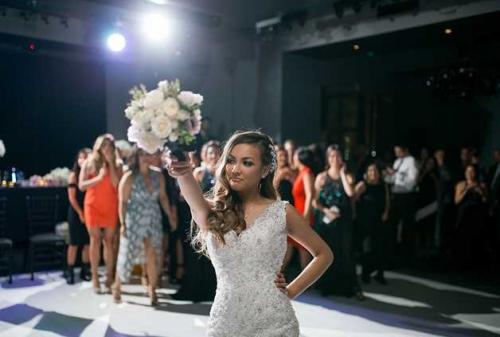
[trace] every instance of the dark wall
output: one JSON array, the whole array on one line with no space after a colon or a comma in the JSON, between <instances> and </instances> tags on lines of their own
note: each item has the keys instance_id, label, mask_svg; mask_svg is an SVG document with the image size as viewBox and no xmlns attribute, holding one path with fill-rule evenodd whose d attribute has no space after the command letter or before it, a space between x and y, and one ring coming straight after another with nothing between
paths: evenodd
<instances>
[{"instance_id":1,"label":"dark wall","mask_svg":"<svg viewBox=\"0 0 500 337\"><path fill-rule=\"evenodd\" d=\"M64 58L10 51L0 51L0 138L4 141L7 152L5 157L0 159L0 169L7 169L13 166L29 175L47 173L52 169L59 166L70 166L77 151L82 147L91 147L96 136L106 131L105 96L105 75L103 65L95 62L71 60Z\"/></svg>"},{"instance_id":2,"label":"dark wall","mask_svg":"<svg viewBox=\"0 0 500 337\"><path fill-rule=\"evenodd\" d=\"M283 76L283 133L286 138L295 138L301 143L317 142L321 140L322 93L327 87L330 92L336 92L340 94L355 94L363 97L365 102L378 101L378 111L377 136L374 144L379 151L389 148L391 144L401 140L410 144L416 149L425 146L432 148L442 147L455 151L463 144L485 149L483 155L487 156L490 149L483 146L485 142L496 144L499 137L491 127L494 113L499 107L495 98L479 96L467 101L456 99L443 99L434 95L432 91L425 86L426 70L437 66L455 62L459 59L453 50L435 47L426 49L398 50L370 57L365 54L357 56L327 59L318 59L311 55L285 54Z\"/></svg>"}]
</instances>

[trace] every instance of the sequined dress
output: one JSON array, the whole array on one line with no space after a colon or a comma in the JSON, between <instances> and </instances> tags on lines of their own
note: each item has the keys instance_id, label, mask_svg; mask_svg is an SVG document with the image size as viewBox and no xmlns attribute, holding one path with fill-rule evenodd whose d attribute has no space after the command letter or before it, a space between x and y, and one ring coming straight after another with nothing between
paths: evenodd
<instances>
[{"instance_id":1,"label":"sequined dress","mask_svg":"<svg viewBox=\"0 0 500 337\"><path fill-rule=\"evenodd\" d=\"M286 202L279 200L272 202L239 236L235 231L228 232L225 236L226 245L220 245L210 232L207 237L207 248L217 276L217 289L208 324L208 337L299 337L299 325L289 298L275 286L274 281L276 274L280 269L287 247L286 214Z\"/></svg>"}]
</instances>

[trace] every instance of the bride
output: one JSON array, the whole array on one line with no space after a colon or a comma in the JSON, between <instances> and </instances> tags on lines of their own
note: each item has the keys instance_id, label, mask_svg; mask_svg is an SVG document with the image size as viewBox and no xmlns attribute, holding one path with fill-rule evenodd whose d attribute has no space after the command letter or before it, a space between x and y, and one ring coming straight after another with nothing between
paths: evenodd
<instances>
[{"instance_id":1,"label":"bride","mask_svg":"<svg viewBox=\"0 0 500 337\"><path fill-rule=\"evenodd\" d=\"M274 171L276 167L276 154L270 137L258 131L235 132L226 144L216 170L216 181L212 196L205 198L193 176L191 163L177 160L172 155L166 159L169 174L177 179L182 193L190 207L193 219L193 244L201 252L209 256L217 274L217 289L208 324L208 337L255 337L299 336L299 327L290 299L294 299L315 282L333 261L333 254L324 241L306 224L306 220L290 205L278 199L273 184ZM274 280L281 267L287 246L287 235L305 247L314 257L302 273L289 284L275 286Z\"/></svg>"}]
</instances>

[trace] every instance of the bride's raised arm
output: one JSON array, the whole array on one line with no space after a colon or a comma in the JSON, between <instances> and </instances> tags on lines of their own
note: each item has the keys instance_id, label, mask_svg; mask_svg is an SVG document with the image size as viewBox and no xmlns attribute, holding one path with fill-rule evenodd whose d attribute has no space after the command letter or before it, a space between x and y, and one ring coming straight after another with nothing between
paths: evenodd
<instances>
[{"instance_id":1,"label":"bride's raised arm","mask_svg":"<svg viewBox=\"0 0 500 337\"><path fill-rule=\"evenodd\" d=\"M177 179L182 195L190 207L192 218L202 231L206 231L208 229L207 218L209 211L209 205L203 194L199 184L195 179L193 175L193 169L191 161L177 161L171 157L165 158L167 170L171 176Z\"/></svg>"}]
</instances>

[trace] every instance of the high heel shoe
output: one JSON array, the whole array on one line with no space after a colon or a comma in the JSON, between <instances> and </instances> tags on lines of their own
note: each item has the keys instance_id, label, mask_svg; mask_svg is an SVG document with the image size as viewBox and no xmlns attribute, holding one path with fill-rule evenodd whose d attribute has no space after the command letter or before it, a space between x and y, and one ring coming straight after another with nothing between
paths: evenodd
<instances>
[{"instance_id":1,"label":"high heel shoe","mask_svg":"<svg viewBox=\"0 0 500 337\"><path fill-rule=\"evenodd\" d=\"M153 307L158 305L158 298L155 290L154 289L150 289L149 292L150 303Z\"/></svg>"},{"instance_id":2,"label":"high heel shoe","mask_svg":"<svg viewBox=\"0 0 500 337\"><path fill-rule=\"evenodd\" d=\"M111 294L112 294L112 291L113 281L112 281L109 279L107 279L105 283L106 293Z\"/></svg>"},{"instance_id":3,"label":"high heel shoe","mask_svg":"<svg viewBox=\"0 0 500 337\"><path fill-rule=\"evenodd\" d=\"M67 267L67 277L66 281L68 285L73 285L74 283L74 265L73 267L72 265Z\"/></svg>"},{"instance_id":4,"label":"high heel shoe","mask_svg":"<svg viewBox=\"0 0 500 337\"><path fill-rule=\"evenodd\" d=\"M111 287L111 291L114 303L118 304L121 303L121 288L116 285L113 284Z\"/></svg>"},{"instance_id":5,"label":"high heel shoe","mask_svg":"<svg viewBox=\"0 0 500 337\"><path fill-rule=\"evenodd\" d=\"M83 263L81 267L80 274L80 279L83 281L89 281L91 280L91 276L89 272L89 266L87 263Z\"/></svg>"},{"instance_id":6,"label":"high heel shoe","mask_svg":"<svg viewBox=\"0 0 500 337\"><path fill-rule=\"evenodd\" d=\"M99 281L93 281L93 290L95 294L102 294L100 285Z\"/></svg>"}]
</instances>

